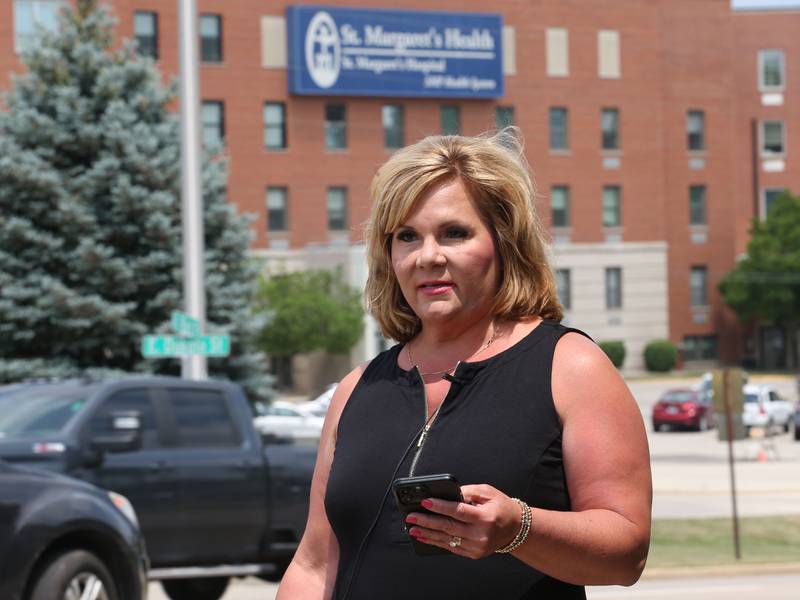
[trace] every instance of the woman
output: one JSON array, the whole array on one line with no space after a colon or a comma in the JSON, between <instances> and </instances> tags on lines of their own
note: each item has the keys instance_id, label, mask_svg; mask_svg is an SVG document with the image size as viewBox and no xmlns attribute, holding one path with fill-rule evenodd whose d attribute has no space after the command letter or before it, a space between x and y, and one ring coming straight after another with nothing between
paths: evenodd
<instances>
[{"instance_id":1,"label":"woman","mask_svg":"<svg viewBox=\"0 0 800 600\"><path fill-rule=\"evenodd\" d=\"M431 137L398 152L377 172L371 187L373 207L366 237L369 272L365 298L384 335L401 342L345 377L336 390L323 430L305 534L279 589L278 599L472 598L525 599L585 598L583 585L634 584L642 571L649 545L651 490L648 449L640 411L622 379L601 350L585 336L558 324L562 314L547 258L542 227L533 208L534 189L512 129L490 137ZM412 513L404 523L389 491L393 478L451 472L460 481L464 501L425 500L429 513ZM408 537L448 551L448 556L416 556Z\"/></svg>"}]
</instances>

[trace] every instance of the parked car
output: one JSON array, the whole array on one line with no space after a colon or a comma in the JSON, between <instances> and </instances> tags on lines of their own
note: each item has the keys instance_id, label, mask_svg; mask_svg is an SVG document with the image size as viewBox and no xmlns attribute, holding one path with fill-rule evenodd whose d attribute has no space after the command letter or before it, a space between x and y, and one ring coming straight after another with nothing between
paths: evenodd
<instances>
[{"instance_id":1,"label":"parked car","mask_svg":"<svg viewBox=\"0 0 800 600\"><path fill-rule=\"evenodd\" d=\"M42 470L22 468L0 461L0 597L4 600L67 600L88 598L110 600L145 600L147 593L146 573L148 566L143 539L140 533L135 512L125 497L105 491L87 483Z\"/></svg>"},{"instance_id":2,"label":"parked car","mask_svg":"<svg viewBox=\"0 0 800 600\"><path fill-rule=\"evenodd\" d=\"M685 428L703 431L713 427L714 421L711 395L697 389L683 388L676 388L665 391L653 408L652 417L653 429L657 431L667 428Z\"/></svg>"},{"instance_id":3,"label":"parked car","mask_svg":"<svg viewBox=\"0 0 800 600\"><path fill-rule=\"evenodd\" d=\"M169 377L133 377L103 382L71 381L20 385L0 393L0 458L74 476L128 497L137 512L152 565L150 579L161 579L164 589L173 600L215 600L223 594L231 576L256 575L266 578L278 577L293 555L305 527L310 486L317 449L315 444L276 443L264 445L253 425L252 410L240 385L219 381L190 381Z\"/></svg>"},{"instance_id":4,"label":"parked car","mask_svg":"<svg viewBox=\"0 0 800 600\"><path fill-rule=\"evenodd\" d=\"M768 431L775 427L781 427L784 432L788 432L794 417L794 408L789 401L780 396L775 387L771 385L753 384L744 385L744 404L743 421L746 432L750 432L751 428L756 427L764 428Z\"/></svg>"},{"instance_id":5,"label":"parked car","mask_svg":"<svg viewBox=\"0 0 800 600\"><path fill-rule=\"evenodd\" d=\"M324 417L326 416L331 400L338 384L334 383L328 385L325 391L312 400L297 404L297 406L308 411L317 416Z\"/></svg>"},{"instance_id":6,"label":"parked car","mask_svg":"<svg viewBox=\"0 0 800 600\"><path fill-rule=\"evenodd\" d=\"M282 401L276 401L264 408L262 414L254 418L254 424L257 430L263 435L271 435L279 437L319 439L324 421L324 417L318 416L309 409L298 404Z\"/></svg>"}]
</instances>

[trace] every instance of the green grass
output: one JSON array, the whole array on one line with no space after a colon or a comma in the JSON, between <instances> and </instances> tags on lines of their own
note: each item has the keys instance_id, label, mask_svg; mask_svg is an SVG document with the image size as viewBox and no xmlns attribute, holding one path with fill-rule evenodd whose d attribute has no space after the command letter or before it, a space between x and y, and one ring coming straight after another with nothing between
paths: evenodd
<instances>
[{"instance_id":1,"label":"green grass","mask_svg":"<svg viewBox=\"0 0 800 600\"><path fill-rule=\"evenodd\" d=\"M732 518L715 518L710 519L672 519L654 520L650 550L647 566L655 568L735 564ZM763 563L800 562L800 515L792 516L749 517L739 519L741 563Z\"/></svg>"}]
</instances>

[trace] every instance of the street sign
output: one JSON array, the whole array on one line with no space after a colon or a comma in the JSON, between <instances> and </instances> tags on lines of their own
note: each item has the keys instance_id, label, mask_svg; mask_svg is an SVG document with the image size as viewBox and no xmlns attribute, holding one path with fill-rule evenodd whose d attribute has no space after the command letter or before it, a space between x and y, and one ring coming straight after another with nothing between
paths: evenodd
<instances>
[{"instance_id":1,"label":"street sign","mask_svg":"<svg viewBox=\"0 0 800 600\"><path fill-rule=\"evenodd\" d=\"M171 325L173 330L180 335L190 337L196 337L201 335L201 331L200 322L196 319L180 311L173 311L171 317Z\"/></svg>"},{"instance_id":2,"label":"street sign","mask_svg":"<svg viewBox=\"0 0 800 600\"><path fill-rule=\"evenodd\" d=\"M734 441L743 440L747 438L747 436L743 421L743 415L740 413L731 413L731 422ZM727 419L725 413L715 413L715 423L717 431L717 436L719 441L728 441L728 432Z\"/></svg>"},{"instance_id":3,"label":"street sign","mask_svg":"<svg viewBox=\"0 0 800 600\"><path fill-rule=\"evenodd\" d=\"M230 338L226 335L209 335L193 337L182 337L170 335L148 335L143 337L141 349L143 356L147 358L158 358L192 356L196 355L223 357L230 355Z\"/></svg>"},{"instance_id":4,"label":"street sign","mask_svg":"<svg viewBox=\"0 0 800 600\"><path fill-rule=\"evenodd\" d=\"M728 390L731 414L742 414L744 409L744 399L743 388L745 383L743 370L739 368L730 368L726 369L716 369L712 372L713 380L713 402L715 412L724 414L726 409L725 407L723 373L728 370L729 384Z\"/></svg>"}]
</instances>

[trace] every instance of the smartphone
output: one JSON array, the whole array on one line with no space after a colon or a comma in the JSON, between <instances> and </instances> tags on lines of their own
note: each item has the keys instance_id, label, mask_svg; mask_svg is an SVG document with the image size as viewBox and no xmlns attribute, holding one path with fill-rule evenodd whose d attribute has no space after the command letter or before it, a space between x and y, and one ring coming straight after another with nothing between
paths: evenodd
<instances>
[{"instance_id":1,"label":"smartphone","mask_svg":"<svg viewBox=\"0 0 800 600\"><path fill-rule=\"evenodd\" d=\"M454 501L463 501L459 483L452 474L436 474L395 479L393 483L393 490L406 532L413 526L405 523L405 517L411 512L430 512L419 503L426 498L436 498ZM412 546L417 555L425 556L450 553L445 549L419 542L411 537Z\"/></svg>"}]
</instances>

